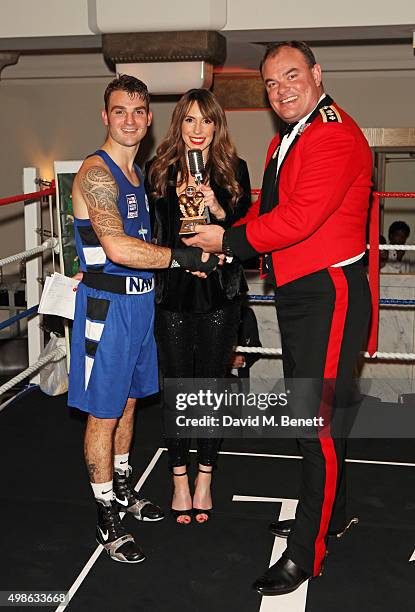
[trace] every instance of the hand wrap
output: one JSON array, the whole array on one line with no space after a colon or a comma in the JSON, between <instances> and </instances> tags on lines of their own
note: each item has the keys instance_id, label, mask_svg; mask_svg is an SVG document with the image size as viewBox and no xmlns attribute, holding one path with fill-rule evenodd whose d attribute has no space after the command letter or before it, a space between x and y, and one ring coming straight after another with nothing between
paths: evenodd
<instances>
[{"instance_id":1,"label":"hand wrap","mask_svg":"<svg viewBox=\"0 0 415 612\"><path fill-rule=\"evenodd\" d=\"M185 248L178 248L172 249L172 257L170 265L171 268L180 267L193 272L203 272L207 274L211 273L215 269L219 262L219 258L215 255L211 253L207 262L202 262L201 257L203 252L202 249L195 247L189 247Z\"/></svg>"}]
</instances>

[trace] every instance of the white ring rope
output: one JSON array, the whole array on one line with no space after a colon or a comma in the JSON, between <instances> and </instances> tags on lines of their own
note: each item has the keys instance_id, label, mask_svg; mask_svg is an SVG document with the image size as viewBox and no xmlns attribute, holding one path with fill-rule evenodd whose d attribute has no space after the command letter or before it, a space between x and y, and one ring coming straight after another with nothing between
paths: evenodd
<instances>
[{"instance_id":1,"label":"white ring rope","mask_svg":"<svg viewBox=\"0 0 415 612\"><path fill-rule=\"evenodd\" d=\"M408 361L415 361L415 353L399 353L381 352L377 351L374 355L370 355L366 352L361 354L368 359L383 359L387 360ZM235 348L235 352L240 353L254 353L272 356L282 356L282 349L280 348L249 347L245 346L238 346Z\"/></svg>"},{"instance_id":2,"label":"white ring rope","mask_svg":"<svg viewBox=\"0 0 415 612\"><path fill-rule=\"evenodd\" d=\"M362 354L365 359L381 359L393 361L415 361L415 353L399 353L381 352L377 351L373 356L366 352ZM234 352L241 353L253 353L271 356L282 356L282 348L273 348L255 347L237 346ZM402 245L391 244L387 245L379 245L379 250L387 250L385 251L399 250L408 251L415 250L415 245ZM263 300L250 300L253 302L257 301L262 304ZM270 302L264 301L265 304ZM369 244L366 248L370 248Z\"/></svg>"},{"instance_id":3,"label":"white ring rope","mask_svg":"<svg viewBox=\"0 0 415 612\"><path fill-rule=\"evenodd\" d=\"M393 250L399 251L397 250L408 251L415 250L415 245L396 245L392 244L386 245L387 244L381 245L380 243L379 248L379 250L384 250L388 251Z\"/></svg>"},{"instance_id":4,"label":"white ring rope","mask_svg":"<svg viewBox=\"0 0 415 612\"><path fill-rule=\"evenodd\" d=\"M51 237L40 245L39 246L16 254L0 260L0 268L8 264L27 259L34 255L41 253L49 249L54 249L58 246L58 241L56 237Z\"/></svg>"},{"instance_id":5,"label":"white ring rope","mask_svg":"<svg viewBox=\"0 0 415 612\"><path fill-rule=\"evenodd\" d=\"M26 378L30 376L42 367L48 363L52 361L56 362L59 361L66 356L66 351L63 347L59 347L50 353L51 354L46 355L40 359L34 364L22 372L0 387L0 396L6 392L11 389L17 384L21 382Z\"/></svg>"}]
</instances>

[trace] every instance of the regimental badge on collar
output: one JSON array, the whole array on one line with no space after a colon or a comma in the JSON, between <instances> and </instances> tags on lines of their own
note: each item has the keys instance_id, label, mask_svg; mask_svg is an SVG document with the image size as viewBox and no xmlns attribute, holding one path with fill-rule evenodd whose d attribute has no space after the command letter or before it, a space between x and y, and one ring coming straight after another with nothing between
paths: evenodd
<instances>
[{"instance_id":1,"label":"regimental badge on collar","mask_svg":"<svg viewBox=\"0 0 415 612\"><path fill-rule=\"evenodd\" d=\"M309 123L305 123L301 125L300 125L297 132L298 135L302 135L307 128L312 124Z\"/></svg>"},{"instance_id":2,"label":"regimental badge on collar","mask_svg":"<svg viewBox=\"0 0 415 612\"><path fill-rule=\"evenodd\" d=\"M328 105L330 106L325 106L320 109L320 115L321 113L323 123L334 122L342 123L342 119L338 111L333 105Z\"/></svg>"}]
</instances>

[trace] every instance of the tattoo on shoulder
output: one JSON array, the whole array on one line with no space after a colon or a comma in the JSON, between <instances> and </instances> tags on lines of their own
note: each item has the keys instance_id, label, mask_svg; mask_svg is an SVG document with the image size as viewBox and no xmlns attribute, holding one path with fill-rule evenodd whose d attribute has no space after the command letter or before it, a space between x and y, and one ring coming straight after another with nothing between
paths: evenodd
<instances>
[{"instance_id":1,"label":"tattoo on shoulder","mask_svg":"<svg viewBox=\"0 0 415 612\"><path fill-rule=\"evenodd\" d=\"M98 237L107 236L118 236L123 234L123 226L117 204L119 192L118 187L113 177L108 170L100 166L92 166L85 171L81 177L81 185L82 191L87 203L90 218Z\"/></svg>"}]
</instances>

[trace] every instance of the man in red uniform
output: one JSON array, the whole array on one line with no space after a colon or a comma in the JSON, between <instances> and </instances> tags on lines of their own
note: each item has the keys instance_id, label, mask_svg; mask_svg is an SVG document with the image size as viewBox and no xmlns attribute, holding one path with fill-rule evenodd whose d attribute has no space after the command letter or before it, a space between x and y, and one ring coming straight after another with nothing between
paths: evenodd
<instances>
[{"instance_id":1,"label":"man in red uniform","mask_svg":"<svg viewBox=\"0 0 415 612\"><path fill-rule=\"evenodd\" d=\"M185 242L211 252L222 252L244 260L262 254L262 273L275 283L276 306L282 341L284 377L295 382L320 382L320 394L315 407L318 413L347 405L354 364L365 338L370 314L370 295L362 260L366 246L366 227L371 180L371 154L368 144L357 124L324 93L320 68L306 43L292 41L274 44L267 50L261 65L261 72L272 108L285 124L285 129L272 140L268 151L261 196L238 226L227 230L213 225L198 227L198 235ZM306 580L320 574L328 535L343 530L345 523L344 439L331 437L330 423L311 437L297 440L304 459L302 481L295 521L280 521L271 525L271 532L281 537L287 537L287 548L282 557L254 583L254 588L264 596L290 593Z\"/></svg>"}]
</instances>

